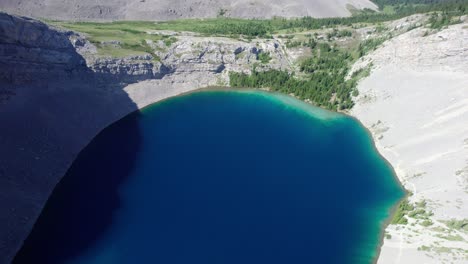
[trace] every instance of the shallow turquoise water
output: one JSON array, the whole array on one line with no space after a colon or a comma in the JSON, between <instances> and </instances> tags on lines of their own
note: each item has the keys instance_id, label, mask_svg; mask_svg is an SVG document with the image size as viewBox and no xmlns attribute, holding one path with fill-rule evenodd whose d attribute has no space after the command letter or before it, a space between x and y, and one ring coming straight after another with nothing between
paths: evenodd
<instances>
[{"instance_id":1,"label":"shallow turquoise water","mask_svg":"<svg viewBox=\"0 0 468 264\"><path fill-rule=\"evenodd\" d=\"M82 263L97 264L122 263L371 263L377 252L382 224L388 216L390 208L405 194L394 177L391 167L378 155L366 130L354 119L312 107L289 97L260 92L220 91L203 91L166 100L127 117L106 129L84 150L55 190L29 238L16 258L14 263Z\"/></svg>"}]
</instances>

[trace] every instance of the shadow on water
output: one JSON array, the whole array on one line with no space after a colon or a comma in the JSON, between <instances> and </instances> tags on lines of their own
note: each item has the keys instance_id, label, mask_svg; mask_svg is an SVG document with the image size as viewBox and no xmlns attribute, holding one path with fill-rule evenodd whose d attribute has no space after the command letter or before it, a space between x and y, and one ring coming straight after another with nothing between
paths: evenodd
<instances>
[{"instance_id":1,"label":"shadow on water","mask_svg":"<svg viewBox=\"0 0 468 264\"><path fill-rule=\"evenodd\" d=\"M104 233L111 223L114 212L120 207L118 188L132 170L141 142L139 128L135 118L128 118L112 126L121 126L119 136L107 135L105 131L99 134L99 144L91 144L83 151L64 177L60 179L72 160L103 127L129 113L139 115L137 106L124 90L125 86L143 79L154 78L153 74L138 76L113 75L109 72L97 73L89 69L84 58L78 54L69 39L70 32L61 32L49 29L45 24L31 19L16 17L0 12L0 90L11 91L14 95L0 111L0 118L4 127L0 144L0 168L4 169L5 175L17 175L17 180L0 184L0 192L3 196L0 205L1 210L16 209L14 214L10 211L2 213L1 225L8 228L0 228L0 263L7 263L31 226L30 221L34 220L52 188L59 181L28 237L12 263L63 263L84 251ZM99 159L93 160L79 158L87 152L96 152ZM28 149L21 151L17 147L26 144ZM120 161L126 161L117 165L113 162L116 158ZM79 194L65 190L78 190Z\"/></svg>"},{"instance_id":2,"label":"shadow on water","mask_svg":"<svg viewBox=\"0 0 468 264\"><path fill-rule=\"evenodd\" d=\"M174 99L173 104L161 104L156 114L145 113L144 120L134 116L126 118L100 134L80 156L55 191L22 252L16 260L20 263L82 263L144 263L150 261L161 263L311 263L370 263L377 242L378 224L385 212L379 212L386 203L399 195L399 187L392 184L391 171L370 147L372 142L356 123L350 119L339 119L332 125L284 110L284 106L254 97L242 96L224 96L220 94L191 95L190 104L182 98ZM125 200L124 206L119 199L119 191ZM276 131L279 133L259 133L259 131ZM131 179L126 175L137 175ZM140 126L145 130L135 129Z\"/></svg>"},{"instance_id":3,"label":"shadow on water","mask_svg":"<svg viewBox=\"0 0 468 264\"><path fill-rule=\"evenodd\" d=\"M138 151L140 142L140 136L135 117L126 119L112 125L112 129L106 130L101 133L83 150L66 175L56 187L31 233L15 259L14 263L64 263L83 252L91 245L98 240L112 222L113 214L120 206L118 191L120 184L124 181L134 166L135 157ZM121 132L113 135L107 132L117 131Z\"/></svg>"}]
</instances>

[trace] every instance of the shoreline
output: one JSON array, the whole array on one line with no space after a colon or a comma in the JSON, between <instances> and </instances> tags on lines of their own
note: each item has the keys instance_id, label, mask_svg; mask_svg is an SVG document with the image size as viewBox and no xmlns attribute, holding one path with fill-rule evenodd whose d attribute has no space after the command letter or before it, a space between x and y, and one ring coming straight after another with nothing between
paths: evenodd
<instances>
[{"instance_id":1,"label":"shoreline","mask_svg":"<svg viewBox=\"0 0 468 264\"><path fill-rule=\"evenodd\" d=\"M353 119L361 125L366 131L366 132L371 139L373 144L374 151L379 155L392 170L392 173L395 181L404 192L404 196L395 204L391 207L389 211L389 215L385 221L381 225L381 230L379 236L379 242L377 250L376 255L373 259L372 264L376 264L379 260L382 249L385 239L385 233L388 226L390 225L399 205L406 199L408 198L409 194L408 190L405 188L397 174L395 169L388 159L382 154L377 146L377 142L369 128L366 127L357 117L347 114L345 114L349 117Z\"/></svg>"},{"instance_id":2,"label":"shoreline","mask_svg":"<svg viewBox=\"0 0 468 264\"><path fill-rule=\"evenodd\" d=\"M462 230L454 229L447 224L450 220L463 221L468 218L466 189L468 177L468 164L465 158L468 154L467 142L468 128L464 121L468 116L468 81L466 44L468 40L468 34L465 21L425 37L425 28L418 28L394 38L382 47L364 57L353 66L355 70L371 63L374 65L371 74L358 84L359 96L355 98L355 106L348 112L368 127L379 153L391 164L400 182L408 190L412 191L413 195L407 196L409 204L414 205L423 203L424 216L410 215L412 209L404 213L407 224L387 225L386 230L391 237L383 240L377 263L383 264L398 263L437 263L444 262L461 263L467 260L463 257L468 247L468 235ZM446 236L457 237L456 241ZM415 52L414 46L420 47Z\"/></svg>"},{"instance_id":3,"label":"shoreline","mask_svg":"<svg viewBox=\"0 0 468 264\"><path fill-rule=\"evenodd\" d=\"M332 115L340 115L348 117L358 121L360 126L365 129L370 133L360 120L346 113L332 111L315 106L308 102L296 98L290 95L268 91L264 89L254 89L232 88L224 86L218 86L214 79L207 83L181 83L183 84L174 83L171 78L165 79L144 81L128 85L124 89L137 108L129 107L122 107L115 103L109 102L110 111L101 113L102 115L98 121L96 126L85 126L86 131L85 135L80 134L80 143L77 149L68 149L62 157L61 165L55 169L61 175L52 187L45 198L45 202L41 203L37 215L33 218L30 226L25 226L28 230L21 242L17 246L12 256L3 256L12 260L33 228L36 221L55 188L55 187L66 174L81 151L85 149L94 138L106 128L133 113L138 111L142 111L147 107L171 98L201 91L227 91L250 92L261 92L267 95L273 95L275 100L279 100L289 107L294 107L301 111L305 111L299 106L283 101L284 98L290 98L296 100L305 106L310 106ZM384 236L386 227L391 220L395 209L398 203L390 210L389 219L382 224L379 236L379 244L377 244L375 260L379 257L381 246ZM376 148L374 138L370 137L373 143L374 151L388 163L388 162ZM55 126L60 127L57 123ZM306 114L310 115L306 110ZM394 171L393 165L392 170Z\"/></svg>"}]
</instances>

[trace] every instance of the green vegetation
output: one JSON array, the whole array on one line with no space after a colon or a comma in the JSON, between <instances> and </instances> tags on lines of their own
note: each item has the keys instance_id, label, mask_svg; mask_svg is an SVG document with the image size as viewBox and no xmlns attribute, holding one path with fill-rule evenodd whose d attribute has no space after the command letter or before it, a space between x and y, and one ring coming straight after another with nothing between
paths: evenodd
<instances>
[{"instance_id":1,"label":"green vegetation","mask_svg":"<svg viewBox=\"0 0 468 264\"><path fill-rule=\"evenodd\" d=\"M420 251L430 251L431 248L428 246L423 245L423 246L418 247L417 250Z\"/></svg>"},{"instance_id":2,"label":"green vegetation","mask_svg":"<svg viewBox=\"0 0 468 264\"><path fill-rule=\"evenodd\" d=\"M297 97L303 100L309 100L316 105L322 107L333 110L342 110L351 108L353 104L351 97L351 92L355 89L358 79L362 75L358 74L354 75L350 80L345 80L346 75L348 74L351 62L355 60L350 53L331 46L327 43L317 43L309 41L309 43L312 47L312 56L306 59L300 63L300 70L303 74L297 78L294 73L289 73L285 71L272 70L261 72L254 67L251 75L240 73L230 73L230 86L235 87L267 88L287 94L293 94Z\"/></svg>"},{"instance_id":3,"label":"green vegetation","mask_svg":"<svg viewBox=\"0 0 468 264\"><path fill-rule=\"evenodd\" d=\"M426 200L422 199L424 200L420 200L422 201L416 203L416 207L423 208L425 208L427 204ZM418 173L420 174L415 174L417 175L421 175L424 173Z\"/></svg>"},{"instance_id":4,"label":"green vegetation","mask_svg":"<svg viewBox=\"0 0 468 264\"><path fill-rule=\"evenodd\" d=\"M365 40L359 44L358 49L358 56L361 57L376 49L379 46L389 38L387 37L379 37L377 38L372 38Z\"/></svg>"},{"instance_id":5,"label":"green vegetation","mask_svg":"<svg viewBox=\"0 0 468 264\"><path fill-rule=\"evenodd\" d=\"M433 29L441 29L449 25L456 24L461 22L458 16L457 18L456 18L452 16L448 13L440 13L442 14L437 13L433 13L430 18L429 20L430 28Z\"/></svg>"},{"instance_id":6,"label":"green vegetation","mask_svg":"<svg viewBox=\"0 0 468 264\"><path fill-rule=\"evenodd\" d=\"M307 30L320 29L325 27L349 26L356 23L378 23L404 17L416 13L421 13L437 11L441 10L442 14L434 14L430 20L430 28L437 29L458 22L457 16L468 13L468 0L374 0L385 12L378 13L370 10L365 10L352 17L342 18L327 18L319 19L308 17L293 19L278 18L267 20L251 20L224 18L225 10L219 10L219 17L211 19L191 19L160 22L140 21L119 21L108 23L84 22L70 22L48 21L50 23L76 31L85 33L89 35L89 40L98 46L99 55L122 56L149 53L154 55L145 40L157 41L162 39L168 47L175 41L174 37L156 34L148 34L147 32L157 30L186 31L195 32L207 35L218 35L239 38L243 37L250 39L257 37L270 38L272 34L285 30L294 32ZM361 56L374 48L386 39L379 38L362 43L362 47L359 52ZM352 36L352 31L334 29L328 35L328 39ZM307 46L307 43L296 41L287 41L287 47ZM376 32L382 32L386 29L379 25ZM119 44L109 45L105 43L118 40Z\"/></svg>"},{"instance_id":7,"label":"green vegetation","mask_svg":"<svg viewBox=\"0 0 468 264\"><path fill-rule=\"evenodd\" d=\"M162 40L167 47L178 40L174 37L157 34L149 34L146 32L151 30L151 22L120 22L106 23L84 22L50 22L51 24L87 34L87 39L98 47L98 54L107 56L120 57L131 55L151 54L153 57L157 58L152 49L145 40L156 41Z\"/></svg>"},{"instance_id":8,"label":"green vegetation","mask_svg":"<svg viewBox=\"0 0 468 264\"><path fill-rule=\"evenodd\" d=\"M277 18L271 19L254 19L250 20L229 18L223 17L227 10L219 10L219 18L207 19L189 19L160 22L140 21L118 21L110 23L78 22L74 23L70 22L51 22L73 30L88 33L95 39L100 39L119 35L132 38L149 30L158 30L187 31L200 33L208 35L218 35L229 36L237 38L243 36L248 38L261 37L269 38L272 34L285 30L300 31L333 27L342 25L349 26L356 23L378 23L402 18L417 13L425 13L429 12L440 11L451 17L468 13L468 0L373 0L382 8L386 7L387 12L376 12L369 10L365 10L357 15L351 17L339 18L323 18L319 19L310 17L306 17L294 19ZM342 32L338 31L338 34L349 34L349 32ZM131 34L126 36L124 32ZM104 33L102 36L97 33Z\"/></svg>"},{"instance_id":9,"label":"green vegetation","mask_svg":"<svg viewBox=\"0 0 468 264\"><path fill-rule=\"evenodd\" d=\"M462 241L464 240L463 237L458 234L454 235L449 234L445 235L437 235L437 237L447 240L452 241Z\"/></svg>"},{"instance_id":10,"label":"green vegetation","mask_svg":"<svg viewBox=\"0 0 468 264\"><path fill-rule=\"evenodd\" d=\"M229 36L235 38L241 37L243 36L248 38L259 37L267 38L271 37L271 33L273 30L270 20L255 20L237 19L221 17L210 19L192 19L168 21L162 22L152 23L151 27L155 30L162 30L185 31L195 32L207 35L216 35Z\"/></svg>"},{"instance_id":11,"label":"green vegetation","mask_svg":"<svg viewBox=\"0 0 468 264\"><path fill-rule=\"evenodd\" d=\"M286 47L289 48L293 48L301 46L304 46L304 43L300 41L295 41L287 40L285 44Z\"/></svg>"},{"instance_id":12,"label":"green vegetation","mask_svg":"<svg viewBox=\"0 0 468 264\"><path fill-rule=\"evenodd\" d=\"M412 218L425 220L421 223L421 225L426 226L432 225L432 223L429 219L429 217L433 215L432 211L426 211L425 206L426 208L426 204L427 204L425 200L421 200L420 202L415 203L415 205L414 210L410 211L407 215Z\"/></svg>"},{"instance_id":13,"label":"green vegetation","mask_svg":"<svg viewBox=\"0 0 468 264\"><path fill-rule=\"evenodd\" d=\"M307 47L314 49L317 45L317 41L313 38L309 36L309 39L305 41L294 40L288 39L285 44L286 47L288 48L292 48L300 46Z\"/></svg>"},{"instance_id":14,"label":"green vegetation","mask_svg":"<svg viewBox=\"0 0 468 264\"><path fill-rule=\"evenodd\" d=\"M142 34L147 36L146 31L157 30L184 31L194 32L209 35L219 35L237 37L241 36L250 37L270 37L269 33L273 30L272 24L272 20L258 20L236 19L221 17L209 19L187 19L158 22L144 21L119 21L103 23L97 22L74 22L46 21L52 24L62 26L69 29L81 32L88 33L97 39L106 38L112 36L120 36L134 38ZM125 36L125 33L129 33L131 35ZM152 37L158 37L157 34ZM99 35L103 32L103 36Z\"/></svg>"},{"instance_id":15,"label":"green vegetation","mask_svg":"<svg viewBox=\"0 0 468 264\"><path fill-rule=\"evenodd\" d=\"M417 209L408 213L408 216L414 218L418 217L418 215L421 215L426 213L424 209Z\"/></svg>"},{"instance_id":16,"label":"green vegetation","mask_svg":"<svg viewBox=\"0 0 468 264\"><path fill-rule=\"evenodd\" d=\"M332 18L316 19L309 17L288 20L286 19L280 19L272 20L271 24L274 30L289 29L297 29L302 30L319 29L325 27L332 27L340 25L349 25L357 23L378 23L402 18L417 13L425 13L439 11L445 12L451 16L459 16L468 13L468 0L374 0L382 9L386 6L390 6L386 8L387 12L374 12L369 10L365 10L351 17L343 18ZM427 1L427 4L416 3L414 1Z\"/></svg>"},{"instance_id":17,"label":"green vegetation","mask_svg":"<svg viewBox=\"0 0 468 264\"><path fill-rule=\"evenodd\" d=\"M435 247L434 246L433 251L436 252L437 254L446 253L444 254L451 253L453 249L452 248L444 247Z\"/></svg>"},{"instance_id":18,"label":"green vegetation","mask_svg":"<svg viewBox=\"0 0 468 264\"><path fill-rule=\"evenodd\" d=\"M430 220L423 220L425 221L421 222L421 225L425 227L427 227L433 225L433 222Z\"/></svg>"},{"instance_id":19,"label":"green vegetation","mask_svg":"<svg viewBox=\"0 0 468 264\"><path fill-rule=\"evenodd\" d=\"M265 52L260 52L258 55L258 60L262 61L260 62L264 64L265 64L269 63L272 58L271 57L269 53Z\"/></svg>"},{"instance_id":20,"label":"green vegetation","mask_svg":"<svg viewBox=\"0 0 468 264\"><path fill-rule=\"evenodd\" d=\"M425 209L419 208L420 209L416 209L413 211L409 212L408 216L413 218L420 219L428 219L431 215L432 217L433 213L429 211L428 213Z\"/></svg>"},{"instance_id":21,"label":"green vegetation","mask_svg":"<svg viewBox=\"0 0 468 264\"><path fill-rule=\"evenodd\" d=\"M371 64L366 67L360 69L355 71L351 76L352 80L354 77L354 79L359 80L366 77L370 75L371 70L372 66L372 64Z\"/></svg>"},{"instance_id":22,"label":"green vegetation","mask_svg":"<svg viewBox=\"0 0 468 264\"><path fill-rule=\"evenodd\" d=\"M398 206L393 218L391 222L393 224L397 224L406 225L408 222L408 218L407 220L406 216L410 211L414 210L414 206L410 204L407 198L403 199Z\"/></svg>"},{"instance_id":23,"label":"green vegetation","mask_svg":"<svg viewBox=\"0 0 468 264\"><path fill-rule=\"evenodd\" d=\"M433 221L429 218L433 215L432 211L427 211L425 208L427 203L424 199L411 205L406 197L399 205L392 220L392 224L408 224L408 218L419 219L424 221L416 223L426 227L433 225Z\"/></svg>"},{"instance_id":24,"label":"green vegetation","mask_svg":"<svg viewBox=\"0 0 468 264\"><path fill-rule=\"evenodd\" d=\"M228 9L225 9L221 8L218 12L218 17L222 17L226 14L227 10Z\"/></svg>"},{"instance_id":25,"label":"green vegetation","mask_svg":"<svg viewBox=\"0 0 468 264\"><path fill-rule=\"evenodd\" d=\"M374 49L387 38L370 39L355 47L340 48L333 46L328 42L318 41L310 34L308 34L309 39L302 41L291 41L291 37L287 36L286 46L291 47L302 46L311 48L311 55L304 59L299 64L300 74L271 70L265 72L259 71L254 67L251 75L240 73L230 73L230 86L235 87L266 88L288 94L293 94L300 99L309 101L318 106L332 110L343 110L350 109L353 105L352 96L358 96L357 84L360 79L369 75L371 66L355 71L348 80L346 77L349 73L350 67L357 58L364 55L369 51ZM348 30L333 30L330 37L343 36L349 36L353 33Z\"/></svg>"},{"instance_id":26,"label":"green vegetation","mask_svg":"<svg viewBox=\"0 0 468 264\"><path fill-rule=\"evenodd\" d=\"M351 31L346 29L340 30L339 30L335 28L332 31L327 34L327 39L330 40L334 38L352 37L352 33Z\"/></svg>"},{"instance_id":27,"label":"green vegetation","mask_svg":"<svg viewBox=\"0 0 468 264\"><path fill-rule=\"evenodd\" d=\"M426 13L433 12L430 21L429 21L431 29L440 29L446 26L460 22L459 18L460 16L468 13L468 0L371 0L377 4L384 15L393 17L406 16L417 13Z\"/></svg>"},{"instance_id":28,"label":"green vegetation","mask_svg":"<svg viewBox=\"0 0 468 264\"><path fill-rule=\"evenodd\" d=\"M456 252L463 254L468 252L467 251L460 248L454 248L435 246L437 245L437 243L433 243L436 244L436 245L426 246L424 245L417 248L418 251L435 252L433 253L440 254L448 254Z\"/></svg>"},{"instance_id":29,"label":"green vegetation","mask_svg":"<svg viewBox=\"0 0 468 264\"><path fill-rule=\"evenodd\" d=\"M291 41L290 37L286 36L287 39L286 46L291 47L302 46L311 48L311 56L304 59L299 63L300 74L291 73L274 70L263 72L254 68L251 76L240 73L230 73L230 86L235 87L268 88L280 92L288 94L293 94L297 97L303 100L309 100L314 104L321 107L332 110L342 110L349 109L354 105L351 96L357 96L358 92L356 88L358 81L370 74L370 66L359 70L353 73L350 79L345 79L353 62L358 58L373 50L387 39L386 37L366 40L356 47L350 47L343 49L331 45L327 42L319 42L310 33L307 40L303 41ZM351 36L352 32L348 30L333 30L330 34L330 38L345 36Z\"/></svg>"},{"instance_id":30,"label":"green vegetation","mask_svg":"<svg viewBox=\"0 0 468 264\"><path fill-rule=\"evenodd\" d=\"M381 33L388 30L389 29L382 24L383 23L378 23L376 27L376 31L377 33Z\"/></svg>"},{"instance_id":31,"label":"green vegetation","mask_svg":"<svg viewBox=\"0 0 468 264\"><path fill-rule=\"evenodd\" d=\"M395 10L394 6L389 5L385 5L382 9L382 12L385 14L395 14Z\"/></svg>"},{"instance_id":32,"label":"green vegetation","mask_svg":"<svg viewBox=\"0 0 468 264\"><path fill-rule=\"evenodd\" d=\"M450 220L445 222L447 226L448 227L452 229L461 231L468 232L468 219L462 219L460 220L452 219Z\"/></svg>"}]
</instances>

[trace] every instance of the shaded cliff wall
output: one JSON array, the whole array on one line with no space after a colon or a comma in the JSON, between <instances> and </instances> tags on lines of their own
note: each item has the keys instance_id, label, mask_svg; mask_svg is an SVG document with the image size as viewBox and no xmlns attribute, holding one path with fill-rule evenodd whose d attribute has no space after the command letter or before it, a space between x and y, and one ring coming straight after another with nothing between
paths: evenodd
<instances>
[{"instance_id":1,"label":"shaded cliff wall","mask_svg":"<svg viewBox=\"0 0 468 264\"><path fill-rule=\"evenodd\" d=\"M9 263L29 233L54 187L67 170L77 155L96 134L106 126L130 112L134 111L138 108L123 89L129 83L118 78L111 78L110 74L93 72L86 64L85 59L77 53L69 39L71 32L63 32L50 28L41 22L0 13L0 263ZM131 136L138 142L138 127L131 127Z\"/></svg>"},{"instance_id":2,"label":"shaded cliff wall","mask_svg":"<svg viewBox=\"0 0 468 264\"><path fill-rule=\"evenodd\" d=\"M54 31L49 29L47 25L34 20L12 16L4 14L0 14L0 79L4 82L9 82L22 83L30 81L37 81L56 78L67 78L78 73L86 70L85 60L76 52L66 35L72 33Z\"/></svg>"}]
</instances>

